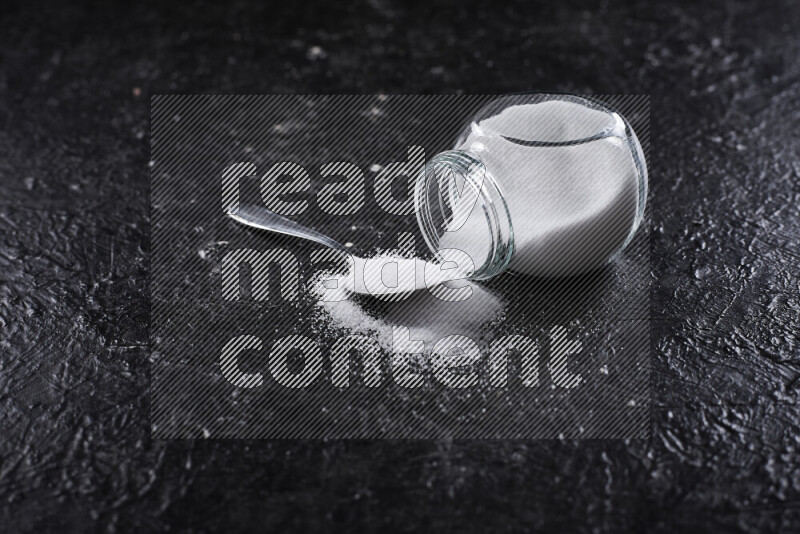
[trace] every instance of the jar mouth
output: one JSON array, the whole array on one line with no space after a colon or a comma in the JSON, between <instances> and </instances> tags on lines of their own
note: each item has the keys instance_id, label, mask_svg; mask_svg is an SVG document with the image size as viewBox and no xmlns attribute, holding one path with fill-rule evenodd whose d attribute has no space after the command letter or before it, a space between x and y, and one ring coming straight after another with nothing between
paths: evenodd
<instances>
[{"instance_id":1,"label":"jar mouth","mask_svg":"<svg viewBox=\"0 0 800 534\"><path fill-rule=\"evenodd\" d=\"M454 150L440 153L427 162L416 182L414 196L416 218L427 246L437 259L442 262L448 261L442 251L456 248L467 254L473 263L473 269L469 270L469 278L476 280L486 279L496 275L508 268L514 249L514 239L511 219L505 199L497 181L480 159L470 152Z\"/></svg>"}]
</instances>

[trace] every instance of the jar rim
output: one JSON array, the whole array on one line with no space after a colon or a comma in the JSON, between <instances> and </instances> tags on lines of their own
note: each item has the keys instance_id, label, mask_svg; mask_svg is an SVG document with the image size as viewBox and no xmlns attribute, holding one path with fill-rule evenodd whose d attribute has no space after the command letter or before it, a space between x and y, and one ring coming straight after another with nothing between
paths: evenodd
<instances>
[{"instance_id":1,"label":"jar rim","mask_svg":"<svg viewBox=\"0 0 800 534\"><path fill-rule=\"evenodd\" d=\"M443 173L451 173L446 176L463 181L463 187L469 187L474 197L474 205L468 207L467 217L471 216L473 209L481 209L485 216L487 236L491 241L485 259L473 258L474 270L469 278L475 280L488 279L507 269L514 251L514 239L511 217L500 185L492 174L475 154L461 150L453 150L440 153L427 162L415 183L414 199L415 213L419 227L428 248L439 261L445 261L439 245L441 237L453 227L465 223L457 220L464 217L464 212L456 213L448 210L448 197L452 197L452 186L443 191Z\"/></svg>"}]
</instances>

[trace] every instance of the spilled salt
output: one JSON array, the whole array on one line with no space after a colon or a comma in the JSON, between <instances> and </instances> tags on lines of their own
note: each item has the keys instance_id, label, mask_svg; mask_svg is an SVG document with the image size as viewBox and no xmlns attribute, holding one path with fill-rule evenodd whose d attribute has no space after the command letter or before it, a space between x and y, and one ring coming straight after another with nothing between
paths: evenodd
<instances>
[{"instance_id":1,"label":"spilled salt","mask_svg":"<svg viewBox=\"0 0 800 534\"><path fill-rule=\"evenodd\" d=\"M343 300L351 294L371 295L384 300L395 300L406 297L414 292L426 289L431 289L443 284L466 278L470 271L461 267L455 262L446 262L442 263L426 261L422 259L402 257L395 254L382 254L368 258L350 256L348 271L342 274L326 273L317 283L316 290L318 295L327 300Z\"/></svg>"},{"instance_id":2,"label":"spilled salt","mask_svg":"<svg viewBox=\"0 0 800 534\"><path fill-rule=\"evenodd\" d=\"M345 274L323 273L312 283L312 289L319 298L317 307L329 320L332 327L353 334L365 335L376 339L382 348L392 351L393 327L408 327L411 340L423 340L428 352L439 339L451 335L462 335L477 341L482 327L499 316L504 308L504 302L500 297L478 284L464 279L465 271L453 265L434 263L415 258L405 258L387 254L369 258L354 258L350 269ZM353 293L371 296L389 301L380 312L367 312L357 300L350 298Z\"/></svg>"}]
</instances>

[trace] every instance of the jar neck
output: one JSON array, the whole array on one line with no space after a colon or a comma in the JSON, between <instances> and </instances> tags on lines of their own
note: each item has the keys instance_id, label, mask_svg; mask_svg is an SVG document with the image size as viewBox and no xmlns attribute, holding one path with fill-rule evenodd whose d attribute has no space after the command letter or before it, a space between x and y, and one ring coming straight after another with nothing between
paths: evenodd
<instances>
[{"instance_id":1,"label":"jar neck","mask_svg":"<svg viewBox=\"0 0 800 534\"><path fill-rule=\"evenodd\" d=\"M441 242L446 232L458 231L470 218L470 233L466 237L476 240L475 245L482 245L480 254L470 255L475 268L469 278L475 280L489 279L507 269L514 251L514 239L511 219L504 195L496 179L483 163L479 157L468 151L454 150L440 153L427 162L421 175L416 182L414 196L416 218L424 239L429 249L440 260L444 260L440 252L444 247Z\"/></svg>"}]
</instances>

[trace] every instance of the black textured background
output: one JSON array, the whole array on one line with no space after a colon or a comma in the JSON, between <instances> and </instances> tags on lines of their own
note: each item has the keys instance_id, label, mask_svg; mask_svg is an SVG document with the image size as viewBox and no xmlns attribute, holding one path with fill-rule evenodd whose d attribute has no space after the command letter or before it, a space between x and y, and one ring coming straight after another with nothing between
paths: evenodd
<instances>
[{"instance_id":1,"label":"black textured background","mask_svg":"<svg viewBox=\"0 0 800 534\"><path fill-rule=\"evenodd\" d=\"M800 296L798 113L800 106L800 9L792 2L630 2L624 7L557 2L498 5L426 3L418 6L375 0L365 3L156 3L64 5L31 1L2 5L0 40L0 530L5 532L277 530L584 531L796 531L800 526ZM375 442L151 441L148 426L149 96L156 93L387 92L441 92L498 93L524 90L652 94L652 250L653 427L651 441Z\"/></svg>"}]
</instances>

